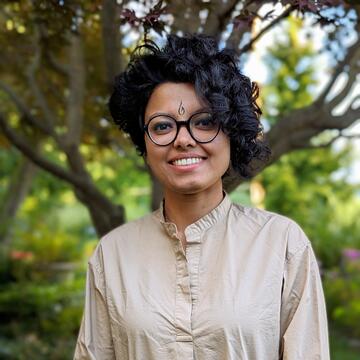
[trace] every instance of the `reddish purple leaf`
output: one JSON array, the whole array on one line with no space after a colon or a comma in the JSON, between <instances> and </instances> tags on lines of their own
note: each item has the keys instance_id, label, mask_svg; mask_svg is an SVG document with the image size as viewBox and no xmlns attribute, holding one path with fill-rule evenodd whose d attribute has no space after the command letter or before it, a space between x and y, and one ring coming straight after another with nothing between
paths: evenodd
<instances>
[{"instance_id":1,"label":"reddish purple leaf","mask_svg":"<svg viewBox=\"0 0 360 360\"><path fill-rule=\"evenodd\" d=\"M235 17L233 21L234 27L237 30L245 30L250 29L254 20L256 16L256 14L252 13L247 10L243 10L239 15Z\"/></svg>"}]
</instances>

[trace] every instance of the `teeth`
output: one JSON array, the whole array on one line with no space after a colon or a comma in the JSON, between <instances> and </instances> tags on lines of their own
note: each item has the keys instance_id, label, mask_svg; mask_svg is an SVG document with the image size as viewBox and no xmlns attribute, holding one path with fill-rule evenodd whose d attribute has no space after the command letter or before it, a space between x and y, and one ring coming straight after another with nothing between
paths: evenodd
<instances>
[{"instance_id":1,"label":"teeth","mask_svg":"<svg viewBox=\"0 0 360 360\"><path fill-rule=\"evenodd\" d=\"M203 159L199 158L186 158L182 159L174 160L173 163L178 166L182 166L194 164L198 163Z\"/></svg>"}]
</instances>

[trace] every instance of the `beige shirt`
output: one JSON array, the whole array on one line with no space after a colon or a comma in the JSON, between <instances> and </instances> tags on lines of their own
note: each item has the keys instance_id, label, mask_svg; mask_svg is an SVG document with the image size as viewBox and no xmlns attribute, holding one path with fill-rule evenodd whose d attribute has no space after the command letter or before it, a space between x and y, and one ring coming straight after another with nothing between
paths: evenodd
<instances>
[{"instance_id":1,"label":"beige shirt","mask_svg":"<svg viewBox=\"0 0 360 360\"><path fill-rule=\"evenodd\" d=\"M189 360L280 359L296 360L329 359L327 324L324 300L318 268L310 243L298 225L285 217L268 212L232 204L227 195L220 205L207 215L185 229L187 245L185 252L178 238L175 224L164 222L162 209L140 219L121 226L112 231L101 240L89 262L87 278L85 311L73 359Z\"/></svg>"}]
</instances>

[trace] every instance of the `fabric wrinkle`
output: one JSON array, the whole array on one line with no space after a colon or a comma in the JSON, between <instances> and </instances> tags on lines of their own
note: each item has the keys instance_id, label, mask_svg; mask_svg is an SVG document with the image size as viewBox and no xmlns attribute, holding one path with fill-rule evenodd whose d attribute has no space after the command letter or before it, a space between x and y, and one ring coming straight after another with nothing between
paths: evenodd
<instances>
[{"instance_id":1,"label":"fabric wrinkle","mask_svg":"<svg viewBox=\"0 0 360 360\"><path fill-rule=\"evenodd\" d=\"M74 359L183 360L208 360L263 359L272 360L329 359L327 330L325 306L318 267L310 242L297 224L283 216L262 210L232 204L227 194L214 210L185 229L187 244L185 252L177 235L176 225L165 221L162 206L152 214L114 229L101 240L89 262L86 292L86 303Z\"/></svg>"}]
</instances>

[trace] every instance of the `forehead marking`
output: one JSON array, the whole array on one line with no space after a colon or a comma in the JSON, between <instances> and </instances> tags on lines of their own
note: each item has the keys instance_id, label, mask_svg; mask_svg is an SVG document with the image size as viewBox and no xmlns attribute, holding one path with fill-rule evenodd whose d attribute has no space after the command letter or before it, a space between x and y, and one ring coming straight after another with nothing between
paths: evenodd
<instances>
[{"instance_id":1,"label":"forehead marking","mask_svg":"<svg viewBox=\"0 0 360 360\"><path fill-rule=\"evenodd\" d=\"M181 101L178 109L178 114L181 115L183 115L185 113L185 109L182 103L182 99Z\"/></svg>"}]
</instances>

